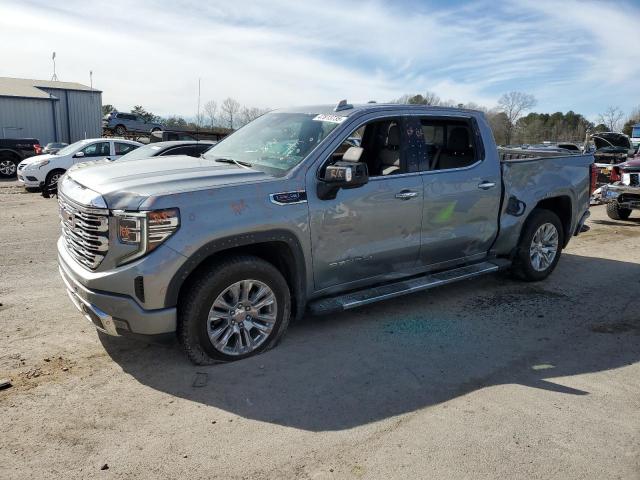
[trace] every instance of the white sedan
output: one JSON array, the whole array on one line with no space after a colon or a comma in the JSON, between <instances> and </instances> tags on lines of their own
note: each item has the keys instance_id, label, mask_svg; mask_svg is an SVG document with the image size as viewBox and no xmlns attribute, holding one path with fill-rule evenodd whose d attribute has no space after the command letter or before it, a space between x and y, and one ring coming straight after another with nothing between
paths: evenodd
<instances>
[{"instance_id":1,"label":"white sedan","mask_svg":"<svg viewBox=\"0 0 640 480\"><path fill-rule=\"evenodd\" d=\"M18 181L26 187L33 188L46 186L53 187L57 184L58 179L70 168L77 163L98 160L105 158L114 160L142 145L138 142L121 139L110 139L99 138L78 141L60 150L54 154L38 155L24 160L18 164Z\"/></svg>"}]
</instances>

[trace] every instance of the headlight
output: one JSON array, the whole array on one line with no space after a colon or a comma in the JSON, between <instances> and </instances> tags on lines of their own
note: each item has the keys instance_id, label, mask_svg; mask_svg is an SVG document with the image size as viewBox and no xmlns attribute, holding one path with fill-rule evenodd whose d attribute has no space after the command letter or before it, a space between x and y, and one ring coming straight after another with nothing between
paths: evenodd
<instances>
[{"instance_id":1,"label":"headlight","mask_svg":"<svg viewBox=\"0 0 640 480\"><path fill-rule=\"evenodd\" d=\"M134 212L118 211L114 212L117 222L117 233L118 239L122 244L134 246L136 249L118 260L118 266L132 261L154 250L178 230L180 222L179 211L176 207L170 209L159 210L144 212Z\"/></svg>"},{"instance_id":2,"label":"headlight","mask_svg":"<svg viewBox=\"0 0 640 480\"><path fill-rule=\"evenodd\" d=\"M44 166L49 164L51 162L48 160L38 160L40 161L36 161L27 165L27 168L30 169L40 168Z\"/></svg>"}]
</instances>

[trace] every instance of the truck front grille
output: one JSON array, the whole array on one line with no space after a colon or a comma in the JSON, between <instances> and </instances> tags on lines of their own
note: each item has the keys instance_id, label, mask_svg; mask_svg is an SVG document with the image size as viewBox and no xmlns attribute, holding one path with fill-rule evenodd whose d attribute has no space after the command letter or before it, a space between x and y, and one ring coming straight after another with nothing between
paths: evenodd
<instances>
[{"instance_id":1,"label":"truck front grille","mask_svg":"<svg viewBox=\"0 0 640 480\"><path fill-rule=\"evenodd\" d=\"M108 210L85 207L72 202L59 193L59 200L62 235L68 251L77 261L86 267L93 270L98 267L108 252L109 240Z\"/></svg>"}]
</instances>

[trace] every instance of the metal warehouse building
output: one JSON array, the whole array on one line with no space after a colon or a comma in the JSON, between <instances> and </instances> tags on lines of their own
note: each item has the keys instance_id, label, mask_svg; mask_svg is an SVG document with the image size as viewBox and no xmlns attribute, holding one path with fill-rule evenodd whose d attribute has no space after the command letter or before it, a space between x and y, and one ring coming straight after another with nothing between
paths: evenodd
<instances>
[{"instance_id":1,"label":"metal warehouse building","mask_svg":"<svg viewBox=\"0 0 640 480\"><path fill-rule=\"evenodd\" d=\"M0 77L0 138L37 138L42 145L52 142L62 142L71 143L86 138L93 138L102 136L101 111L101 92L79 83Z\"/></svg>"}]
</instances>

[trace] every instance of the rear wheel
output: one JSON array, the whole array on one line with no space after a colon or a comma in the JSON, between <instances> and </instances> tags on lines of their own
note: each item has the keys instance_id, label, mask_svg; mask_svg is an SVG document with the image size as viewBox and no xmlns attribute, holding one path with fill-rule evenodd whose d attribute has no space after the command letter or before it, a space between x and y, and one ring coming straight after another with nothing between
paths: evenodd
<instances>
[{"instance_id":1,"label":"rear wheel","mask_svg":"<svg viewBox=\"0 0 640 480\"><path fill-rule=\"evenodd\" d=\"M10 178L16 176L17 168L18 161L11 156L7 155L0 157L0 178Z\"/></svg>"},{"instance_id":2,"label":"rear wheel","mask_svg":"<svg viewBox=\"0 0 640 480\"><path fill-rule=\"evenodd\" d=\"M249 256L237 256L221 262L195 280L178 306L179 312L178 334L188 356L193 363L200 365L238 360L252 356L275 346L287 329L290 315L290 294L287 283L280 272L271 264L257 257Z\"/></svg>"},{"instance_id":3,"label":"rear wheel","mask_svg":"<svg viewBox=\"0 0 640 480\"><path fill-rule=\"evenodd\" d=\"M557 215L549 210L541 209L535 209L527 220L522 232L512 270L517 277L526 281L539 281L547 277L555 268L559 260L564 240L562 225Z\"/></svg>"},{"instance_id":4,"label":"rear wheel","mask_svg":"<svg viewBox=\"0 0 640 480\"><path fill-rule=\"evenodd\" d=\"M632 209L621 208L617 203L613 202L607 204L606 208L607 214L611 219L618 220L624 220L628 219L631 213Z\"/></svg>"}]
</instances>

